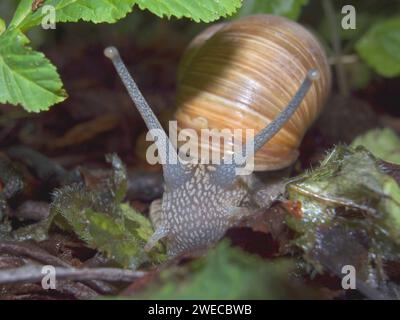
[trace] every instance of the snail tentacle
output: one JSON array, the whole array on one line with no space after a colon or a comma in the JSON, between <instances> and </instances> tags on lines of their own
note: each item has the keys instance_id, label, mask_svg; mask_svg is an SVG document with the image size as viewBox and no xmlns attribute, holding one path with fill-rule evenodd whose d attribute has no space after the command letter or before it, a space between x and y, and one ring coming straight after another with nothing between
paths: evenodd
<instances>
[{"instance_id":1,"label":"snail tentacle","mask_svg":"<svg viewBox=\"0 0 400 320\"><path fill-rule=\"evenodd\" d=\"M218 182L222 186L230 186L236 178L236 168L245 165L246 161L268 142L286 124L301 104L304 98L312 86L313 81L317 80L319 76L319 71L315 69L310 69L307 74L298 90L289 103L281 113L252 139L246 143L254 145L251 148L247 146L243 150L253 150L253 152L245 155L244 159L244 163L236 163L235 160L241 158L240 155L233 155L233 161L229 164L222 163L217 167L213 176L213 180Z\"/></svg>"},{"instance_id":2,"label":"snail tentacle","mask_svg":"<svg viewBox=\"0 0 400 320\"><path fill-rule=\"evenodd\" d=\"M161 240L168 236L169 234L169 229L163 225L160 225L155 231L149 239L144 247L144 250L148 252Z\"/></svg>"},{"instance_id":3,"label":"snail tentacle","mask_svg":"<svg viewBox=\"0 0 400 320\"><path fill-rule=\"evenodd\" d=\"M314 81L318 79L319 75L319 71L315 69L310 69L307 74L298 90L295 94L292 99L282 112L270 123L254 137L254 153L264 146L290 119L295 112L301 104L306 95L310 89ZM254 154L247 154L246 157L247 159Z\"/></svg>"},{"instance_id":4,"label":"snail tentacle","mask_svg":"<svg viewBox=\"0 0 400 320\"><path fill-rule=\"evenodd\" d=\"M165 181L168 187L176 188L185 183L190 176L190 171L181 162L176 150L172 144L157 118L142 94L129 72L116 47L109 47L104 50L104 55L111 60L124 85L146 124L147 127L155 140L163 166L163 172ZM156 131L157 137L153 136Z\"/></svg>"}]
</instances>

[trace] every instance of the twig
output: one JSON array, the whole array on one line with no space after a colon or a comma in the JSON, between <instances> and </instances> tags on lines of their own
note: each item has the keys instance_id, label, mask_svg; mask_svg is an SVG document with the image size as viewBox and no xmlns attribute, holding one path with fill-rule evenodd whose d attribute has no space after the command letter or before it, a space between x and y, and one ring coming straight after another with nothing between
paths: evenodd
<instances>
[{"instance_id":1,"label":"twig","mask_svg":"<svg viewBox=\"0 0 400 320\"><path fill-rule=\"evenodd\" d=\"M88 286L80 282L66 281L61 281L57 282L57 291L58 291L64 294L70 295L77 299L82 300L86 300L93 299L99 296L99 294L94 290Z\"/></svg>"},{"instance_id":2,"label":"twig","mask_svg":"<svg viewBox=\"0 0 400 320\"><path fill-rule=\"evenodd\" d=\"M25 242L0 242L0 253L5 253L13 255L18 255L28 257L46 265L60 266L68 268L71 266L68 263L57 257L50 254L46 251L33 244ZM114 291L114 288L108 284L101 281L91 280L84 283L91 288L104 294L106 294Z\"/></svg>"},{"instance_id":3,"label":"twig","mask_svg":"<svg viewBox=\"0 0 400 320\"><path fill-rule=\"evenodd\" d=\"M360 61L360 58L355 54L351 54L347 55L343 55L339 57L333 56L328 58L328 63L331 65L336 65L338 60L340 60L342 64L352 64L356 63Z\"/></svg>"},{"instance_id":4,"label":"twig","mask_svg":"<svg viewBox=\"0 0 400 320\"><path fill-rule=\"evenodd\" d=\"M13 255L25 256L33 259L44 264L58 266L69 267L69 264L61 259L50 254L46 251L38 247L31 243L24 242L18 243L20 242L0 242L0 253L5 253Z\"/></svg>"},{"instance_id":5,"label":"twig","mask_svg":"<svg viewBox=\"0 0 400 320\"><path fill-rule=\"evenodd\" d=\"M58 293L64 295L63 299L89 300L97 298L99 295L97 292L85 285L79 282L67 281L58 281L56 289ZM1 294L1 300L34 300L39 299L41 300L47 297L53 298L58 296L58 294L53 296L53 292L49 292L45 295L43 291L36 287L38 289L30 289L27 291L23 289L21 291L17 290L16 293L13 289L8 293L5 292Z\"/></svg>"},{"instance_id":6,"label":"twig","mask_svg":"<svg viewBox=\"0 0 400 320\"><path fill-rule=\"evenodd\" d=\"M82 268L84 269L73 268L55 267L55 274L56 280L72 280L76 281L95 280L102 280L116 282L130 282L146 275L146 272L129 270L116 268ZM37 282L42 280L45 274L42 274L42 266L30 265L17 268L0 270L0 284L5 284L25 282Z\"/></svg>"},{"instance_id":7,"label":"twig","mask_svg":"<svg viewBox=\"0 0 400 320\"><path fill-rule=\"evenodd\" d=\"M335 9L333 5L331 0L323 0L322 4L326 17L328 21L331 35L331 40L336 62L335 64L338 80L339 91L341 95L345 96L349 96L349 89L345 71L344 66L340 58L342 54L342 47L341 42L340 35L338 31L337 19Z\"/></svg>"}]
</instances>

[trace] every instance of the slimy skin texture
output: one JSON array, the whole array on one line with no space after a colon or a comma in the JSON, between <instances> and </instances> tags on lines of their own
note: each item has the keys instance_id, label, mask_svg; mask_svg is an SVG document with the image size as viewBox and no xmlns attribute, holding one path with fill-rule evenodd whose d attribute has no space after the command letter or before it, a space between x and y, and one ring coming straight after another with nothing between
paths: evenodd
<instances>
[{"instance_id":1,"label":"slimy skin texture","mask_svg":"<svg viewBox=\"0 0 400 320\"><path fill-rule=\"evenodd\" d=\"M162 234L166 239L168 255L172 256L192 250L206 247L218 241L225 233L233 225L248 212L250 198L248 189L244 182L237 180L234 185L227 188L211 182L210 173L215 171L215 166L197 165L192 168L193 174L191 178L178 188L166 188L161 201L161 207L157 203L152 206L151 215L152 222L156 230L156 234Z\"/></svg>"}]
</instances>

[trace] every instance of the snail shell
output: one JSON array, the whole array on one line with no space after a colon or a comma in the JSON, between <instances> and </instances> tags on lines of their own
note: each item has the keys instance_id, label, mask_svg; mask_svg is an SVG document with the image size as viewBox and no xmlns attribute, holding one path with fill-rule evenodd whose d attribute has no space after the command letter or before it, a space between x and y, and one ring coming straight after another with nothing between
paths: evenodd
<instances>
[{"instance_id":1,"label":"snail shell","mask_svg":"<svg viewBox=\"0 0 400 320\"><path fill-rule=\"evenodd\" d=\"M241 129L252 128L256 134L276 117L289 102L299 87L309 69L314 68L318 69L321 75L311 89L294 115L276 135L261 149L255 155L255 170L274 170L286 167L296 160L299 153L298 148L305 133L321 111L330 90L331 76L325 52L316 38L302 26L285 18L268 15L257 15L246 17L235 21L214 25L204 31L194 39L185 52L180 68L178 79L176 118L179 130L186 128L194 129L200 138L200 129ZM222 151L218 145L212 145L212 150Z\"/></svg>"}]
</instances>

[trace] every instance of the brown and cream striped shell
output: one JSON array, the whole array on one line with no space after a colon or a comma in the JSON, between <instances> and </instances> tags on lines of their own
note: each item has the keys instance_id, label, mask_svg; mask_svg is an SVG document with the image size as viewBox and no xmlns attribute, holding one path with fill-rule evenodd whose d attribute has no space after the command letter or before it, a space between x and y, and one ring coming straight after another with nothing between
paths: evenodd
<instances>
[{"instance_id":1,"label":"brown and cream striped shell","mask_svg":"<svg viewBox=\"0 0 400 320\"><path fill-rule=\"evenodd\" d=\"M274 170L286 167L295 161L298 156L298 148L306 131L321 111L330 89L331 75L326 56L322 47L314 36L302 26L285 18L268 15L257 15L246 17L235 21L214 25L204 31L194 39L187 49L181 64L178 81L176 117L179 129L194 128L200 137L200 129L241 129L252 128L256 133L266 126L286 106L301 84L309 69L314 68L318 69L321 75L310 90L299 109L280 131L261 149L255 154L255 170Z\"/></svg>"}]
</instances>

